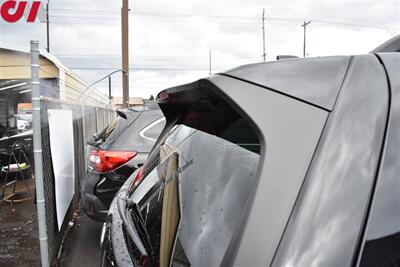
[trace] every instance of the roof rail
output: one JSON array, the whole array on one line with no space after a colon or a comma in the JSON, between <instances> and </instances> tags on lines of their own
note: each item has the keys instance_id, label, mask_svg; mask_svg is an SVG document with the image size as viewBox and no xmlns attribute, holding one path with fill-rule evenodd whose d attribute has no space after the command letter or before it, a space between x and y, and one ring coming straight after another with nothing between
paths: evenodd
<instances>
[{"instance_id":1,"label":"roof rail","mask_svg":"<svg viewBox=\"0 0 400 267\"><path fill-rule=\"evenodd\" d=\"M298 56L290 55L277 55L277 58L275 59L280 60L290 59L299 58Z\"/></svg>"},{"instance_id":2,"label":"roof rail","mask_svg":"<svg viewBox=\"0 0 400 267\"><path fill-rule=\"evenodd\" d=\"M391 52L400 52L400 35L398 35L387 41L381 45L370 52L370 53L374 53Z\"/></svg>"}]
</instances>

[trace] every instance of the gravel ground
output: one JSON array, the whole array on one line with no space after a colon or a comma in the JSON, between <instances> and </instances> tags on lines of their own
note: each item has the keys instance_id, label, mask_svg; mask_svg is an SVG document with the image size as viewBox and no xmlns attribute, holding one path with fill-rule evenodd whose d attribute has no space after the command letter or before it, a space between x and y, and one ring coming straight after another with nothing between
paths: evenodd
<instances>
[{"instance_id":1,"label":"gravel ground","mask_svg":"<svg viewBox=\"0 0 400 267\"><path fill-rule=\"evenodd\" d=\"M9 203L3 202L0 212L0 266L5 266L9 267L18 266L40 266L40 256L37 225L36 208L33 199L31 199L21 203L10 205Z\"/></svg>"},{"instance_id":2,"label":"gravel ground","mask_svg":"<svg viewBox=\"0 0 400 267\"><path fill-rule=\"evenodd\" d=\"M29 267L40 266L40 256L36 208L35 202L31 199L20 203L14 203L11 207L10 203L3 202L0 211L0 267ZM68 231L63 248L61 257L56 265L69 267L82 266L88 267L100 265L100 235L103 224L92 220L85 215L83 211L76 214L77 218L73 227ZM22 188L22 185L18 184L17 189ZM32 181L30 186L33 186L34 181Z\"/></svg>"}]
</instances>

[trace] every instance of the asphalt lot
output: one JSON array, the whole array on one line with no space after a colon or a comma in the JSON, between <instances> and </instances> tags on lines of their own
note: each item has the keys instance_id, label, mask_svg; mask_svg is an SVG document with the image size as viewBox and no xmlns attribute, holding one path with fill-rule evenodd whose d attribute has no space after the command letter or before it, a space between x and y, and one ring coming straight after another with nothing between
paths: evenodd
<instances>
[{"instance_id":1,"label":"asphalt lot","mask_svg":"<svg viewBox=\"0 0 400 267\"><path fill-rule=\"evenodd\" d=\"M100 236L103 223L97 222L92 220L86 216L83 211L80 211L80 216L75 223L70 234L65 242L63 251L60 262L60 266L70 267L81 266L89 267L94 266L99 266L100 262Z\"/></svg>"}]
</instances>

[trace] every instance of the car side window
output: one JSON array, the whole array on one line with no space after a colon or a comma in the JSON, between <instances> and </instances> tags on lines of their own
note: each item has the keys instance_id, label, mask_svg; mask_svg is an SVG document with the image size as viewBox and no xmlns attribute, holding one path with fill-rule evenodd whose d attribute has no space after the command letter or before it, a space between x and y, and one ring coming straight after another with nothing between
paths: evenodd
<instances>
[{"instance_id":1,"label":"car side window","mask_svg":"<svg viewBox=\"0 0 400 267\"><path fill-rule=\"evenodd\" d=\"M220 138L222 138L241 147L256 153L260 155L260 143L258 138L254 131L250 127L243 118L240 118L229 127L221 133Z\"/></svg>"},{"instance_id":2,"label":"car side window","mask_svg":"<svg viewBox=\"0 0 400 267\"><path fill-rule=\"evenodd\" d=\"M166 121L165 120L164 118L161 118L148 125L142 132L143 137L144 137L147 139L153 140L153 141L157 140L157 139L165 126Z\"/></svg>"}]
</instances>

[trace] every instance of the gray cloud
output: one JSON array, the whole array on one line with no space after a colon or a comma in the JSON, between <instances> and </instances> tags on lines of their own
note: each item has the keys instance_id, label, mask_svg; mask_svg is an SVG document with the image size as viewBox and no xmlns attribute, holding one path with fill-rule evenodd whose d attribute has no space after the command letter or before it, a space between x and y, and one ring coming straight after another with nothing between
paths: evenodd
<instances>
[{"instance_id":1,"label":"gray cloud","mask_svg":"<svg viewBox=\"0 0 400 267\"><path fill-rule=\"evenodd\" d=\"M145 96L156 93L162 89L208 76L208 50L212 50L212 59L213 73L243 64L261 61L262 48L261 19L262 8L265 7L267 12L267 49L268 59L272 60L279 54L301 55L303 35L300 25L304 19L311 19L312 23L308 30L308 52L310 56L366 53L400 31L400 2L391 0L375 1L371 0L283 1L272 0L268 1L222 0L214 1L186 0L160 0L136 1L131 1L130 36L131 64L131 94ZM120 22L119 18L120 2L101 0L59 0L50 2L51 10L51 50L66 65L70 67L89 83L96 80L114 69L120 68ZM13 25L0 22L0 42L26 46L30 39L39 39L41 46L45 46L45 25L39 23L29 24L21 22ZM115 95L120 95L121 89L120 75L113 77L113 90ZM107 92L107 83L100 83L97 89Z\"/></svg>"}]
</instances>

